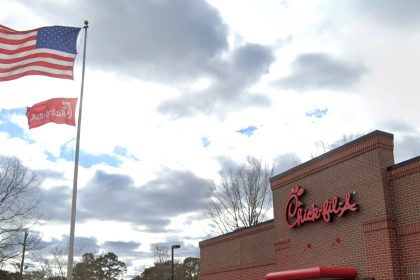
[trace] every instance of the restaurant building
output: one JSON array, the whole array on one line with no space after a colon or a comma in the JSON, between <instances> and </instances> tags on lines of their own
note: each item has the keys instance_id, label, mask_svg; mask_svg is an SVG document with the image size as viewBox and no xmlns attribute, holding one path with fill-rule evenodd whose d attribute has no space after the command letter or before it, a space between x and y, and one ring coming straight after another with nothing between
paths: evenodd
<instances>
[{"instance_id":1,"label":"restaurant building","mask_svg":"<svg viewBox=\"0 0 420 280\"><path fill-rule=\"evenodd\" d=\"M393 144L393 135L382 131L375 131L349 143L273 177L270 181L273 194L274 219L257 225L200 242L201 271L200 280L241 280L321 279L420 279L420 156L394 165Z\"/></svg>"}]
</instances>

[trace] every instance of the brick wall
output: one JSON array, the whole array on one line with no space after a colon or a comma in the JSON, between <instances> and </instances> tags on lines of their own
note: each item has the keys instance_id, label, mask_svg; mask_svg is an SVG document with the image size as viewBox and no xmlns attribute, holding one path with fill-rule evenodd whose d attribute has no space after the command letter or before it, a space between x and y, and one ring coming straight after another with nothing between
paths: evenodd
<instances>
[{"instance_id":1,"label":"brick wall","mask_svg":"<svg viewBox=\"0 0 420 280\"><path fill-rule=\"evenodd\" d=\"M394 199L394 205L398 239L398 249L400 260L400 264L404 279L420 279L420 157L407 161L388 168L390 184L390 190Z\"/></svg>"},{"instance_id":2,"label":"brick wall","mask_svg":"<svg viewBox=\"0 0 420 280\"><path fill-rule=\"evenodd\" d=\"M263 279L266 273L271 272L322 266L348 267L357 268L358 278L373 277L377 280L386 279L420 279L420 157L395 165L393 161L393 135L385 132L375 131L272 178L271 183L273 194L274 220L259 226L201 242L201 279L208 280L249 279ZM352 201L358 204L358 211L350 213L342 217L335 217L332 222L326 223L321 219L314 222L307 222L295 228L289 228L283 223L284 207L290 195L291 188L297 185L301 186L306 190L300 199L306 210L313 204L321 208L324 200L337 196L343 201L346 193L352 193Z\"/></svg>"},{"instance_id":3,"label":"brick wall","mask_svg":"<svg viewBox=\"0 0 420 280\"><path fill-rule=\"evenodd\" d=\"M264 279L265 275L270 272L276 270L276 262L273 248L274 232L274 221L272 220L256 226L240 230L212 239L200 242L200 257L201 261L200 272L200 279L205 280L225 280L232 279L245 280Z\"/></svg>"},{"instance_id":4,"label":"brick wall","mask_svg":"<svg viewBox=\"0 0 420 280\"><path fill-rule=\"evenodd\" d=\"M357 268L360 277L371 276L380 277L374 279L391 279L393 278L383 278L378 274L371 274L372 270L368 270L369 259L378 257L369 254L371 248L376 248L370 236L365 236L363 225L368 221L387 219L392 210L387 203L389 195L386 191L387 177L387 167L393 164L393 136L389 134L380 132L374 132L345 145L282 174L272 178L276 239L280 242L284 240L289 240L289 250L276 251L278 255L276 259L285 259L284 253L290 255L289 265L288 269L297 269L321 266L352 267ZM336 196L343 198L347 192L354 193L351 201L358 204L359 210L344 217L335 218L333 222L326 223L321 219L315 222L308 222L296 228L290 229L283 224L284 206L289 196L291 188L297 184L306 189L301 199L307 209L313 204L321 206L324 200ZM380 233L386 236L392 234L385 229ZM392 266L392 260L382 264ZM373 266L376 262L371 262Z\"/></svg>"},{"instance_id":5,"label":"brick wall","mask_svg":"<svg viewBox=\"0 0 420 280\"><path fill-rule=\"evenodd\" d=\"M364 231L364 238L366 246L367 274L375 276L375 279L404 279L402 276L402 271L399 260L398 241L397 231L395 227L395 222L391 219L372 221L365 223L363 227Z\"/></svg>"}]
</instances>

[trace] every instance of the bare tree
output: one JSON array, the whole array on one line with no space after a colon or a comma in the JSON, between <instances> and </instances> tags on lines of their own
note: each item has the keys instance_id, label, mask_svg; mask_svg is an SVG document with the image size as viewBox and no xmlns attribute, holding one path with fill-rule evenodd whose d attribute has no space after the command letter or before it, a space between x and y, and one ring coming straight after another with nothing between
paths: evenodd
<instances>
[{"instance_id":1,"label":"bare tree","mask_svg":"<svg viewBox=\"0 0 420 280\"><path fill-rule=\"evenodd\" d=\"M169 247L161 246L158 244L153 244L152 247L154 258L154 266L149 268L144 271L142 279L160 279L164 280L170 278L171 268L171 258L170 251Z\"/></svg>"},{"instance_id":2,"label":"bare tree","mask_svg":"<svg viewBox=\"0 0 420 280\"><path fill-rule=\"evenodd\" d=\"M48 256L42 256L38 258L38 262L40 266L42 274L49 278L65 278L67 274L67 249L57 245L53 247Z\"/></svg>"},{"instance_id":3,"label":"bare tree","mask_svg":"<svg viewBox=\"0 0 420 280\"><path fill-rule=\"evenodd\" d=\"M169 248L159 246L159 244L153 244L153 252L155 264L163 264L168 262L172 259L171 258L169 251Z\"/></svg>"},{"instance_id":4,"label":"bare tree","mask_svg":"<svg viewBox=\"0 0 420 280\"><path fill-rule=\"evenodd\" d=\"M67 246L60 243L55 243L54 245L41 247L39 246L37 247L38 251L32 253L30 258L32 262L32 266L35 271L44 277L48 279L65 279L67 274L67 260L68 262L67 253ZM74 251L76 256L86 255L82 252L87 252L83 246L76 246ZM93 254L87 255L87 257L91 255L93 259ZM85 257L85 263L87 260Z\"/></svg>"},{"instance_id":5,"label":"bare tree","mask_svg":"<svg viewBox=\"0 0 420 280\"><path fill-rule=\"evenodd\" d=\"M217 228L217 233L222 234L236 230L243 227L253 226L265 220L267 211L272 207L272 197L269 180L273 173L274 167L269 168L268 166L262 164L261 160L249 157L246 163L241 165L238 170L234 170L230 169L221 173L220 183L217 184L213 181L208 207L208 213L211 219Z\"/></svg>"},{"instance_id":6,"label":"bare tree","mask_svg":"<svg viewBox=\"0 0 420 280\"><path fill-rule=\"evenodd\" d=\"M315 145L317 149L317 151L315 154L311 154L311 158L314 158L334 149L335 149L358 138L364 135L363 133L359 133L355 134L352 134L344 135L338 140L332 143L332 144L321 141L315 142Z\"/></svg>"},{"instance_id":7,"label":"bare tree","mask_svg":"<svg viewBox=\"0 0 420 280\"><path fill-rule=\"evenodd\" d=\"M0 156L0 264L8 260L16 257L22 253L21 240L25 229L30 228L38 219L38 215L36 211L39 202L37 189L39 182L34 172L28 168L22 165L21 161L15 157Z\"/></svg>"}]
</instances>

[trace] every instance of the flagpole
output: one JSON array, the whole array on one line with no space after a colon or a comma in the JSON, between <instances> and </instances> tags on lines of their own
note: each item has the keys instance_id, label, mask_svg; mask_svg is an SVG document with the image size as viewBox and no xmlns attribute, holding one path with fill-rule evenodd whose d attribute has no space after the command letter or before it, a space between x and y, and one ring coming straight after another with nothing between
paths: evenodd
<instances>
[{"instance_id":1,"label":"flagpole","mask_svg":"<svg viewBox=\"0 0 420 280\"><path fill-rule=\"evenodd\" d=\"M83 98L85 69L86 53L87 32L88 26L88 20L84 20L84 27L85 33L84 40L83 55L82 74L81 89L79 101L79 109L77 129L76 145L75 154L74 170L73 187L72 199L71 218L70 233L69 237L68 250L67 278L67 280L73 280L73 265L74 243L76 213L77 189L77 185L79 158L80 136L81 127L82 109Z\"/></svg>"}]
</instances>

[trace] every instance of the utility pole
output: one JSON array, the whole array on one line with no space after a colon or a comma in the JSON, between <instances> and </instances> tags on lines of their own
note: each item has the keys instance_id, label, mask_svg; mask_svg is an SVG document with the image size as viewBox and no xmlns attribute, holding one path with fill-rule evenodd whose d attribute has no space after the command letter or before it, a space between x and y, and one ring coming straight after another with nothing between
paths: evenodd
<instances>
[{"instance_id":1,"label":"utility pole","mask_svg":"<svg viewBox=\"0 0 420 280\"><path fill-rule=\"evenodd\" d=\"M26 244L27 238L29 233L27 229L25 229L24 232L24 234L23 249L21 262L20 269L20 279L23 279L23 271L24 261L26 249Z\"/></svg>"}]
</instances>

